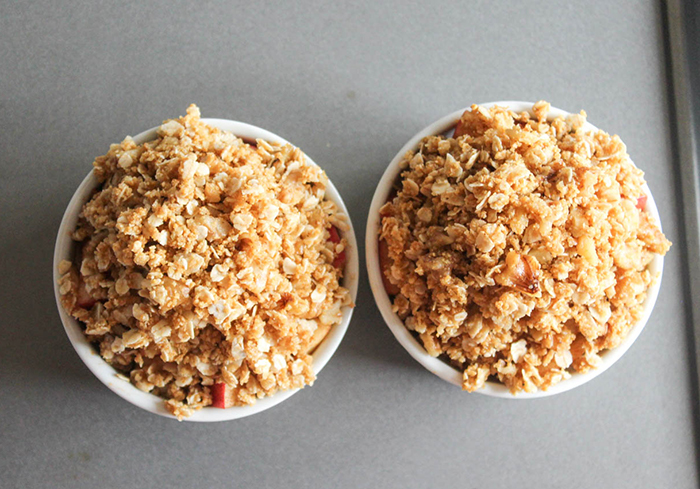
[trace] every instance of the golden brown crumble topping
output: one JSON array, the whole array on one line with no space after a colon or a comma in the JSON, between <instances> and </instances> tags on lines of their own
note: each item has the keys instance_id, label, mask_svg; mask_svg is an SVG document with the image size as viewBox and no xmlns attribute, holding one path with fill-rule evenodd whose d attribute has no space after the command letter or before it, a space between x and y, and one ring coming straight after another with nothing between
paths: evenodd
<instances>
[{"instance_id":1,"label":"golden brown crumble topping","mask_svg":"<svg viewBox=\"0 0 700 489\"><path fill-rule=\"evenodd\" d=\"M489 109L474 105L462 115L454 137L430 136L405 155L396 194L381 208L380 240L385 241L382 263L386 278L394 290L393 310L420 339L429 355L441 357L463 371L463 389L474 391L493 375L513 392L543 390L570 376L571 371L585 372L598 365L600 351L616 347L639 319L648 287L656 278L646 269L655 254L665 254L671 244L644 210L643 173L632 164L619 137L584 129L585 113L547 122L549 103L539 102L533 106L534 117L497 107Z\"/></svg>"},{"instance_id":2,"label":"golden brown crumble topping","mask_svg":"<svg viewBox=\"0 0 700 489\"><path fill-rule=\"evenodd\" d=\"M282 389L298 388L314 383L311 352L342 316L341 307L353 305L348 291L340 285L346 240L336 234L349 228L335 204L324 197L327 178L322 170L308 162L300 149L259 140L253 145L201 122L199 108L190 105L184 118L166 121L159 127L157 140L138 145L129 137L95 160L93 169L101 185L83 207L73 236L79 250L74 262L60 263L62 302L67 311L84 325L87 338L97 346L103 358L124 374L140 389L166 398L166 408L180 419L211 403L214 384L227 385L227 404L244 405Z\"/></svg>"}]
</instances>

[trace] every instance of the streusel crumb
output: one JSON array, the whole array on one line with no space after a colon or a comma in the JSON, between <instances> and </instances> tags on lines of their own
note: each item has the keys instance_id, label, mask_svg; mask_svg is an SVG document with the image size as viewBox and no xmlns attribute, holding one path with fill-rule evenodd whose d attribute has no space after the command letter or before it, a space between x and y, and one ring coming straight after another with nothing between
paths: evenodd
<instances>
[{"instance_id":1,"label":"streusel crumb","mask_svg":"<svg viewBox=\"0 0 700 489\"><path fill-rule=\"evenodd\" d=\"M217 401L214 386L226 385L226 405L246 405L283 389L299 388L314 382L311 351L331 328L340 322L344 306L353 306L348 290L341 286L346 243L341 233L349 227L335 204L325 197L327 178L322 170L309 162L298 148L260 140L251 144L201 122L199 109L192 105L184 118L163 122L154 141L138 145L129 137L95 160L93 169L101 185L83 207L73 236L78 250L74 261L59 264L61 301L66 310L83 324L88 339L95 344L103 358L126 376L140 389L166 398L166 408L180 419Z\"/></svg>"},{"instance_id":2,"label":"streusel crumb","mask_svg":"<svg viewBox=\"0 0 700 489\"><path fill-rule=\"evenodd\" d=\"M393 309L409 329L417 335L430 355L440 356L463 372L463 388L469 391L480 389L489 378L496 378L513 392L545 389L569 377L572 371L585 372L599 365L601 352L618 346L639 319L648 287L656 279L647 268L655 254L665 254L671 245L644 208L643 174L632 163L620 138L585 128L585 113L547 121L549 104L541 101L533 106L534 117L526 113L517 114L499 107L488 109L476 105L462 115L453 137L433 136L424 139L417 150L408 152L402 161L403 169L394 195L381 209L382 262L388 289L394 290Z\"/></svg>"}]
</instances>

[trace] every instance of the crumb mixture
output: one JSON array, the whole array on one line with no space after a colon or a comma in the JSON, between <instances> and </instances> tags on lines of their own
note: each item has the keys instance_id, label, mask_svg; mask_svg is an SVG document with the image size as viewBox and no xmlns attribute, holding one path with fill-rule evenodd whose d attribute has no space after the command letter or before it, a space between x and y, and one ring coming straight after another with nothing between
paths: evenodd
<instances>
[{"instance_id":1,"label":"crumb mixture","mask_svg":"<svg viewBox=\"0 0 700 489\"><path fill-rule=\"evenodd\" d=\"M212 403L213 386L227 386L227 404L246 405L282 389L293 389L314 383L311 352L342 315L341 307L353 305L348 291L340 285L346 240L338 235L349 228L335 204L324 197L327 178L322 170L308 162L300 150L289 145L277 146L260 139L253 145L201 122L199 108L190 105L184 118L164 122L155 140L139 146L129 137L95 160L93 169L101 185L83 207L73 236L79 250L73 263L64 260L60 265L60 291L64 308L84 325L86 337L97 346L102 357L140 389L166 398L166 408L180 419Z\"/></svg>"},{"instance_id":2,"label":"crumb mixture","mask_svg":"<svg viewBox=\"0 0 700 489\"><path fill-rule=\"evenodd\" d=\"M452 138L433 136L423 139L417 150L406 153L396 194L381 209L380 243L386 251L381 258L388 290L394 293L393 308L409 330L417 334L430 356L440 356L463 372L463 389L478 390L490 378L499 380L513 392L543 390L569 377L572 371L585 372L600 364L600 352L618 346L639 319L648 287L656 278L646 269L655 254L665 254L671 244L644 209L643 173L633 165L620 138L584 128L585 113L547 121L549 104L541 101L533 106L534 117L526 113L516 114L503 108L486 109L476 105L464 113Z\"/></svg>"}]
</instances>

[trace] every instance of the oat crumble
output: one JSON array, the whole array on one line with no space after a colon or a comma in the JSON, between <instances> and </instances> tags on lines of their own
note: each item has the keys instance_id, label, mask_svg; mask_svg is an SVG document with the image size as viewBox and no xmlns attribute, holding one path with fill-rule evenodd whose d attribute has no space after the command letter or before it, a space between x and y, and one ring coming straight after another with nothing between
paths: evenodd
<instances>
[{"instance_id":1,"label":"oat crumble","mask_svg":"<svg viewBox=\"0 0 700 489\"><path fill-rule=\"evenodd\" d=\"M511 392L545 390L576 372L585 372L599 365L601 351L617 347L640 317L648 286L656 279L647 268L655 253L665 255L671 244L644 210L643 173L633 165L620 138L584 128L585 113L547 121L550 104L540 101L533 106L534 116L496 107L489 109L474 105L462 115L453 137L431 136L422 140L417 150L406 153L395 193L381 209L380 259L387 289L393 296L393 310L420 339L429 355L442 358L463 372L463 388L470 392L482 387L490 377L506 385Z\"/></svg>"},{"instance_id":2,"label":"oat crumble","mask_svg":"<svg viewBox=\"0 0 700 489\"><path fill-rule=\"evenodd\" d=\"M309 162L298 148L259 140L253 145L200 121L200 110L193 104L183 118L165 121L159 128L157 139L139 146L129 137L95 160L93 169L101 185L82 209L73 237L78 249L74 262L64 261L59 265L61 300L66 310L83 324L86 337L97 346L102 357L140 389L164 397L167 410L180 419L211 403L215 386L227 386L226 405L248 405L279 390L298 388L314 383L311 352L342 317L342 307L353 306L348 290L341 286L346 243L341 233L349 227L336 205L325 197L326 174Z\"/></svg>"}]
</instances>

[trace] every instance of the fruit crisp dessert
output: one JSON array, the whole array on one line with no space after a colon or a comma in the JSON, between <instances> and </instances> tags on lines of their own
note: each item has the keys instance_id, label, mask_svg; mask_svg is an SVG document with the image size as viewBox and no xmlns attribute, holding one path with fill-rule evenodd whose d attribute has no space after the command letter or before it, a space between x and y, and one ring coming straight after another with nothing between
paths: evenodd
<instances>
[{"instance_id":1,"label":"fruit crisp dessert","mask_svg":"<svg viewBox=\"0 0 700 489\"><path fill-rule=\"evenodd\" d=\"M353 306L349 292L341 285L347 241L341 235L349 227L336 205L325 197L327 178L322 170L309 162L298 148L258 140L253 145L201 121L199 109L192 105L184 118L165 121L159 128L157 139L139 146L129 137L95 160L93 169L100 184L82 210L73 236L77 249L74 261L60 263L60 291L63 307L83 324L86 337L99 349L100 355L140 389L164 397L167 410L181 420L204 406L224 407L248 405L279 390L300 388L315 381L311 353L333 326L341 321L343 306Z\"/></svg>"},{"instance_id":2,"label":"fruit crisp dessert","mask_svg":"<svg viewBox=\"0 0 700 489\"><path fill-rule=\"evenodd\" d=\"M474 105L462 115L451 138L438 135L424 138L416 150L407 152L402 161L402 173L388 202L382 207L379 252L385 288L393 298L393 310L422 342L429 355L440 357L463 372L463 388L471 392L483 386L487 380L498 380L512 392L545 390L576 372L585 372L599 365L601 351L617 347L640 317L647 289L656 278L647 268L655 254L665 255L671 244L645 210L644 174L633 165L620 138L585 127L586 113L547 121L549 103L539 102L532 107L534 116L497 107L489 109Z\"/></svg>"}]
</instances>

